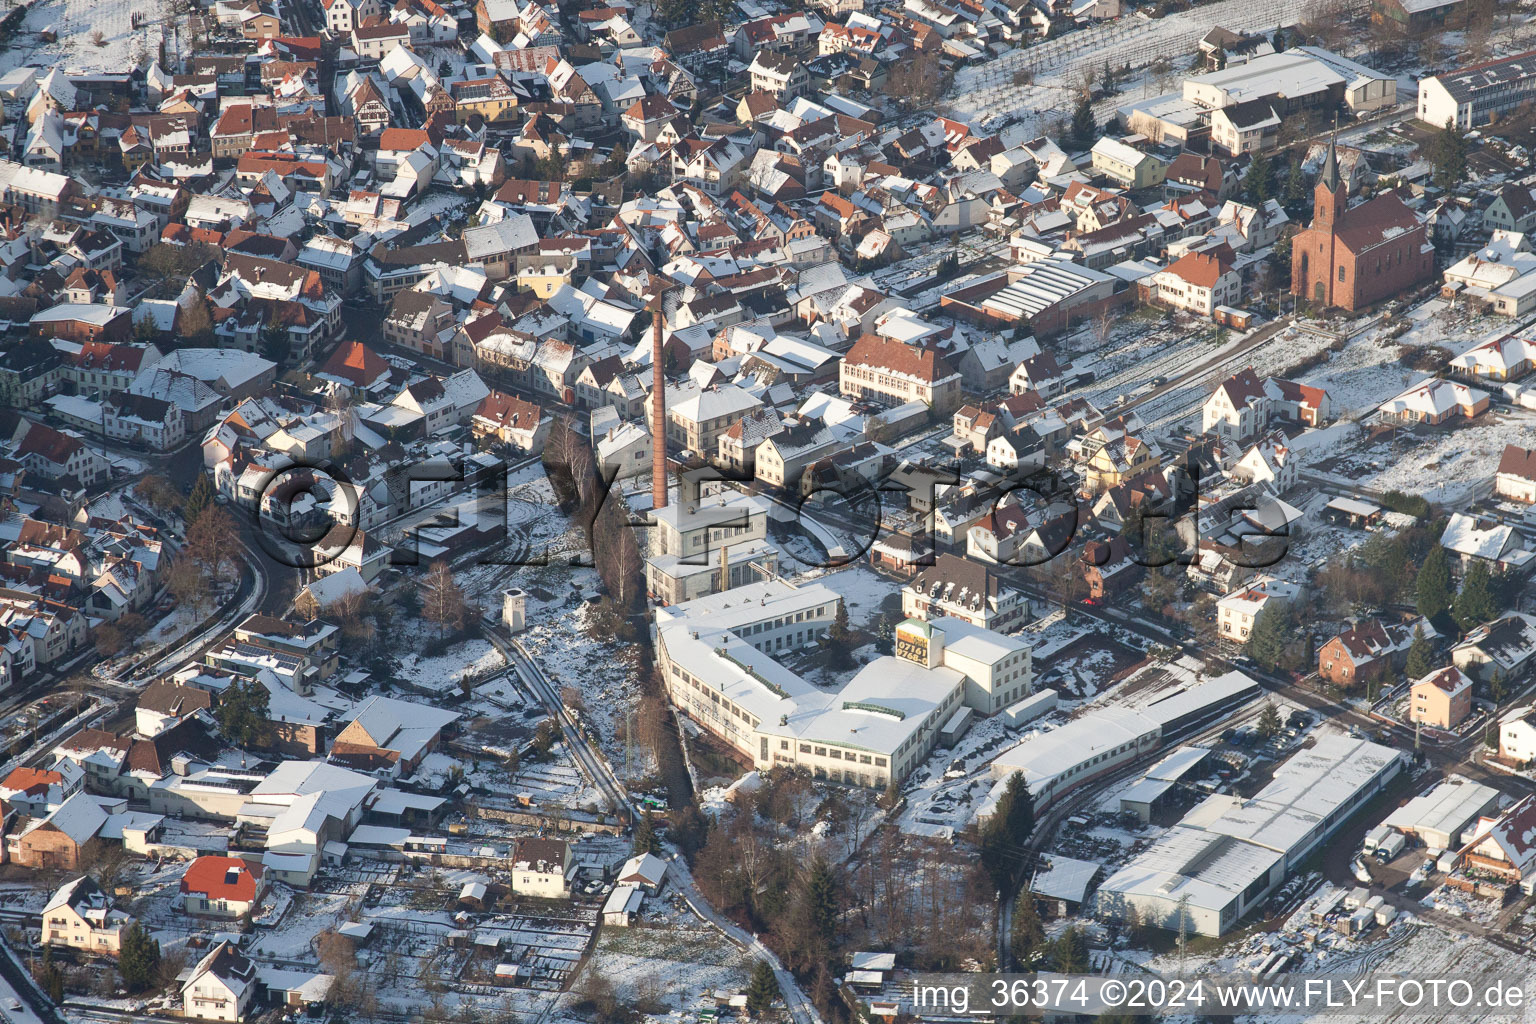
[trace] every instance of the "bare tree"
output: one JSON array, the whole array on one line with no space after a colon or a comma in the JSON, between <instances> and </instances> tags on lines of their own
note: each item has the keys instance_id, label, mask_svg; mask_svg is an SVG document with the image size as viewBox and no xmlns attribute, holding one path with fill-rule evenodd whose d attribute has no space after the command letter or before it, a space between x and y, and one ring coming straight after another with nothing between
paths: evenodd
<instances>
[{"instance_id":1,"label":"bare tree","mask_svg":"<svg viewBox=\"0 0 1536 1024\"><path fill-rule=\"evenodd\" d=\"M428 620L438 624L440 638L450 629L455 630L462 628L467 614L467 607L462 591L457 584L447 561L440 560L433 564L424 583L422 613Z\"/></svg>"},{"instance_id":2,"label":"bare tree","mask_svg":"<svg viewBox=\"0 0 1536 1024\"><path fill-rule=\"evenodd\" d=\"M237 528L233 518L223 506L212 505L203 511L188 530L184 555L198 564L203 571L216 580L225 580L238 568L242 551Z\"/></svg>"}]
</instances>

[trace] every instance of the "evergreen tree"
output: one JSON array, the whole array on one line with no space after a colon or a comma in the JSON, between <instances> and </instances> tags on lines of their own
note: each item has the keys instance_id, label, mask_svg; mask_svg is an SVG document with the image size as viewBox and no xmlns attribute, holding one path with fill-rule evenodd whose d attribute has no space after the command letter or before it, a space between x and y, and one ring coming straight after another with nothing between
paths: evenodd
<instances>
[{"instance_id":1,"label":"evergreen tree","mask_svg":"<svg viewBox=\"0 0 1536 1024\"><path fill-rule=\"evenodd\" d=\"M1445 127L1430 141L1428 156L1434 168L1433 181L1436 186L1448 192L1453 190L1461 183L1466 171L1467 142L1461 130L1456 124L1454 119L1449 119Z\"/></svg>"},{"instance_id":2,"label":"evergreen tree","mask_svg":"<svg viewBox=\"0 0 1536 1024\"><path fill-rule=\"evenodd\" d=\"M807 904L811 923L815 936L830 947L835 937L838 914L838 883L832 867L824 858L817 857L812 864L806 890Z\"/></svg>"},{"instance_id":3,"label":"evergreen tree","mask_svg":"<svg viewBox=\"0 0 1536 1024\"><path fill-rule=\"evenodd\" d=\"M754 965L746 995L748 1012L754 1017L761 1017L768 1011L780 994L779 985L771 967L765 960L758 960Z\"/></svg>"},{"instance_id":4,"label":"evergreen tree","mask_svg":"<svg viewBox=\"0 0 1536 1024\"><path fill-rule=\"evenodd\" d=\"M1299 214L1304 212L1308 197L1308 181L1300 160L1293 157L1288 168L1283 194L1283 204L1288 212Z\"/></svg>"},{"instance_id":5,"label":"evergreen tree","mask_svg":"<svg viewBox=\"0 0 1536 1024\"><path fill-rule=\"evenodd\" d=\"M849 626L849 619L845 603L839 601L833 623L824 642L826 663L829 668L836 670L846 669L852 666L853 635Z\"/></svg>"},{"instance_id":6,"label":"evergreen tree","mask_svg":"<svg viewBox=\"0 0 1536 1024\"><path fill-rule=\"evenodd\" d=\"M1101 74L1101 84L1106 93L1113 92L1115 87L1115 74L1106 56Z\"/></svg>"},{"instance_id":7,"label":"evergreen tree","mask_svg":"<svg viewBox=\"0 0 1536 1024\"><path fill-rule=\"evenodd\" d=\"M1468 570L1454 604L1453 614L1457 624L1464 632L1497 617L1498 609L1491 586L1490 575L1486 564L1478 559Z\"/></svg>"},{"instance_id":8,"label":"evergreen tree","mask_svg":"<svg viewBox=\"0 0 1536 1024\"><path fill-rule=\"evenodd\" d=\"M1278 710L1272 701L1266 700L1257 723L1258 734L1267 740L1280 732L1283 724Z\"/></svg>"},{"instance_id":9,"label":"evergreen tree","mask_svg":"<svg viewBox=\"0 0 1536 1024\"><path fill-rule=\"evenodd\" d=\"M1428 619L1433 619L1447 610L1452 602L1451 574L1445 549L1438 544L1433 544L1418 573L1415 588L1417 612Z\"/></svg>"},{"instance_id":10,"label":"evergreen tree","mask_svg":"<svg viewBox=\"0 0 1536 1024\"><path fill-rule=\"evenodd\" d=\"M1261 206L1274 195L1275 174L1272 162L1266 154L1260 152L1253 155L1243 181L1244 190L1250 205Z\"/></svg>"},{"instance_id":11,"label":"evergreen tree","mask_svg":"<svg viewBox=\"0 0 1536 1024\"><path fill-rule=\"evenodd\" d=\"M1073 112L1070 129L1070 138L1078 145L1091 145L1095 140L1098 125L1094 119L1089 95L1084 94Z\"/></svg>"},{"instance_id":12,"label":"evergreen tree","mask_svg":"<svg viewBox=\"0 0 1536 1024\"><path fill-rule=\"evenodd\" d=\"M141 991L149 987L160 962L161 955L159 944L138 921L133 921L123 933L119 958L119 969L125 988L131 992Z\"/></svg>"},{"instance_id":13,"label":"evergreen tree","mask_svg":"<svg viewBox=\"0 0 1536 1024\"><path fill-rule=\"evenodd\" d=\"M1043 926L1038 915L1032 892L1027 888L1023 888L1015 901L1012 914L1010 937L1010 952L1017 966L1027 969L1046 941Z\"/></svg>"},{"instance_id":14,"label":"evergreen tree","mask_svg":"<svg viewBox=\"0 0 1536 1024\"><path fill-rule=\"evenodd\" d=\"M1490 693L1495 703L1501 703L1507 695L1507 681L1502 671L1495 669L1489 679L1489 687Z\"/></svg>"},{"instance_id":15,"label":"evergreen tree","mask_svg":"<svg viewBox=\"0 0 1536 1024\"><path fill-rule=\"evenodd\" d=\"M1268 603L1255 618L1248 642L1249 654L1256 663L1267 669L1273 669L1278 666L1284 654L1285 644L1286 624L1284 611L1273 603Z\"/></svg>"},{"instance_id":16,"label":"evergreen tree","mask_svg":"<svg viewBox=\"0 0 1536 1024\"><path fill-rule=\"evenodd\" d=\"M633 852L637 854L660 854L661 850L660 843L655 831L653 819L650 811L645 809L637 825L633 841Z\"/></svg>"},{"instance_id":17,"label":"evergreen tree","mask_svg":"<svg viewBox=\"0 0 1536 1024\"><path fill-rule=\"evenodd\" d=\"M1405 663L1405 673L1410 680L1416 680L1428 675L1432 667L1430 660L1431 652L1430 645L1424 633L1422 623L1415 626L1414 636Z\"/></svg>"},{"instance_id":18,"label":"evergreen tree","mask_svg":"<svg viewBox=\"0 0 1536 1024\"><path fill-rule=\"evenodd\" d=\"M1292 257L1293 249L1292 234L1286 232L1278 238L1271 250L1271 262L1282 288L1287 286L1283 282L1288 282L1292 275Z\"/></svg>"},{"instance_id":19,"label":"evergreen tree","mask_svg":"<svg viewBox=\"0 0 1536 1024\"><path fill-rule=\"evenodd\" d=\"M260 746L266 735L270 695L266 688L256 679L243 680L236 678L223 692L213 713L220 729L231 742L241 747Z\"/></svg>"},{"instance_id":20,"label":"evergreen tree","mask_svg":"<svg viewBox=\"0 0 1536 1024\"><path fill-rule=\"evenodd\" d=\"M196 478L188 496L182 507L182 517L185 525L189 530L202 512L213 503L216 496L210 476L202 472Z\"/></svg>"},{"instance_id":21,"label":"evergreen tree","mask_svg":"<svg viewBox=\"0 0 1536 1024\"><path fill-rule=\"evenodd\" d=\"M1015 772L1010 777L992 815L982 829L980 847L982 862L1000 896L1006 899L1010 896L1024 866L1026 846L1034 828L1034 810L1033 799L1020 772Z\"/></svg>"},{"instance_id":22,"label":"evergreen tree","mask_svg":"<svg viewBox=\"0 0 1536 1024\"><path fill-rule=\"evenodd\" d=\"M1089 964L1089 951L1086 937L1082 930L1076 927L1072 927L1062 934L1055 944L1052 957L1059 972L1070 974L1087 972Z\"/></svg>"}]
</instances>

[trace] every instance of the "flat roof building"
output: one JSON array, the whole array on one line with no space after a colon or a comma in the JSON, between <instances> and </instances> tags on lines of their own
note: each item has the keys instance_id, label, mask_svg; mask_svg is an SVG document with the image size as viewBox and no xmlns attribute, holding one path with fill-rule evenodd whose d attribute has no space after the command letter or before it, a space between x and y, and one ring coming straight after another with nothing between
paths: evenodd
<instances>
[{"instance_id":1,"label":"flat roof building","mask_svg":"<svg viewBox=\"0 0 1536 1024\"><path fill-rule=\"evenodd\" d=\"M800 587L775 579L655 610L659 664L675 707L762 769L788 764L829 780L879 788L901 779L932 752L944 726L962 706L989 714L1030 691L1032 680L1028 645L957 619L906 620L896 630L896 656L885 656L863 667L837 692L818 689L775 659L784 653L816 644L835 617L840 595L821 584Z\"/></svg>"},{"instance_id":2,"label":"flat roof building","mask_svg":"<svg viewBox=\"0 0 1536 1024\"><path fill-rule=\"evenodd\" d=\"M1487 124L1497 116L1525 105L1536 99L1536 50L1505 58L1468 66L1420 80L1418 95L1418 118L1436 127L1444 127L1454 119L1456 125L1464 130Z\"/></svg>"},{"instance_id":3,"label":"flat roof building","mask_svg":"<svg viewBox=\"0 0 1536 1024\"><path fill-rule=\"evenodd\" d=\"M1270 783L1249 800L1223 793L1202 801L1155 843L1106 880L1095 895L1095 910L1100 916L1120 918L1134 905L1144 921L1169 929L1187 928L1199 934L1219 936L1232 928L1350 816L1403 769L1403 754L1386 746L1337 734L1324 736L1277 767Z\"/></svg>"}]
</instances>

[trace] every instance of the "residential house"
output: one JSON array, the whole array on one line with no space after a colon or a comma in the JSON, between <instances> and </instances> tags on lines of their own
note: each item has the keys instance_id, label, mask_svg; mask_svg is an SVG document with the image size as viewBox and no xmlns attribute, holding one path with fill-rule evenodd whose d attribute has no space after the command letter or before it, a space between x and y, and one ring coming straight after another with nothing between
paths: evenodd
<instances>
[{"instance_id":1,"label":"residential house","mask_svg":"<svg viewBox=\"0 0 1536 1024\"><path fill-rule=\"evenodd\" d=\"M181 990L184 1015L193 1019L227 1022L243 1021L256 998L260 983L257 964L229 939L221 941L193 967Z\"/></svg>"},{"instance_id":2,"label":"residential house","mask_svg":"<svg viewBox=\"0 0 1536 1024\"><path fill-rule=\"evenodd\" d=\"M1408 721L1442 729L1453 729L1468 717L1472 710L1472 697L1473 681L1455 666L1447 666L1411 683Z\"/></svg>"},{"instance_id":3,"label":"residential house","mask_svg":"<svg viewBox=\"0 0 1536 1024\"><path fill-rule=\"evenodd\" d=\"M247 919L254 913L267 889L266 869L262 863L250 863L237 856L203 855L192 860L184 871L179 888L183 907L190 915L236 920Z\"/></svg>"}]
</instances>

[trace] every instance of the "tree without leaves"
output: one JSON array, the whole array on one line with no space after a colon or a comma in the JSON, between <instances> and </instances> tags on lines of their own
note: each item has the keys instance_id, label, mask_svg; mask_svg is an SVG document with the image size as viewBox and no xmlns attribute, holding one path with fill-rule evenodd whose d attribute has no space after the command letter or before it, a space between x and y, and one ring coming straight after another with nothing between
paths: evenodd
<instances>
[{"instance_id":1,"label":"tree without leaves","mask_svg":"<svg viewBox=\"0 0 1536 1024\"><path fill-rule=\"evenodd\" d=\"M134 493L138 499L161 513L175 511L183 506L184 502L182 495L168 478L160 474L150 474L140 479L134 487Z\"/></svg>"},{"instance_id":2,"label":"tree without leaves","mask_svg":"<svg viewBox=\"0 0 1536 1024\"><path fill-rule=\"evenodd\" d=\"M237 527L231 514L222 506L214 505L205 509L187 531L184 555L194 561L209 577L224 581L239 564L241 547Z\"/></svg>"},{"instance_id":3,"label":"tree without leaves","mask_svg":"<svg viewBox=\"0 0 1536 1024\"><path fill-rule=\"evenodd\" d=\"M167 576L167 589L178 603L196 608L206 599L208 593L207 579L192 559L180 559L172 563Z\"/></svg>"},{"instance_id":4,"label":"tree without leaves","mask_svg":"<svg viewBox=\"0 0 1536 1024\"><path fill-rule=\"evenodd\" d=\"M175 325L177 339L179 347L208 347L214 343L214 327L206 299L199 294L189 305L178 312Z\"/></svg>"},{"instance_id":5,"label":"tree without leaves","mask_svg":"<svg viewBox=\"0 0 1536 1024\"><path fill-rule=\"evenodd\" d=\"M463 626L467 610L467 606L462 592L455 581L447 561L440 560L433 564L423 585L422 614L428 620L438 624L440 638L451 629L456 631Z\"/></svg>"}]
</instances>

